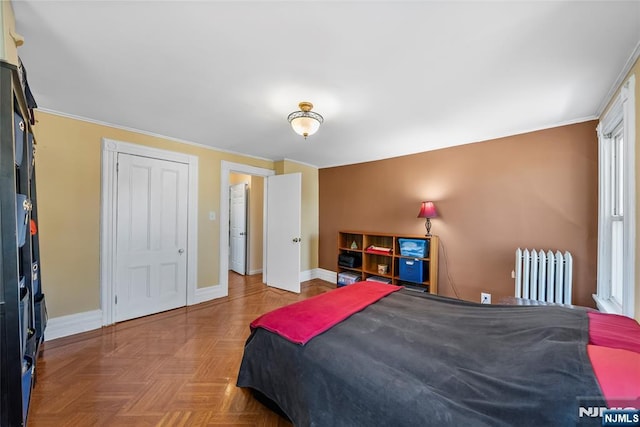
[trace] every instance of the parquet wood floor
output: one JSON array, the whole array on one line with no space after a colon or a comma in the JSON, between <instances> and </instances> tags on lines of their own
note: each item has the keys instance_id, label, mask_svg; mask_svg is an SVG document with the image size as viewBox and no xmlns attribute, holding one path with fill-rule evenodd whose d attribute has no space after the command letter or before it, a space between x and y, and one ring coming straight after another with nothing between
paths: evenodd
<instances>
[{"instance_id":1,"label":"parquet wood floor","mask_svg":"<svg viewBox=\"0 0 640 427\"><path fill-rule=\"evenodd\" d=\"M28 427L157 426L292 426L289 422L255 400L249 391L235 386L244 344L249 335L249 323L264 312L331 290L335 285L316 279L302 284L302 291L299 295L268 287L261 283L261 275L243 276L230 273L229 297L128 321L94 331L45 342L37 363L37 382L32 393L28 422Z\"/></svg>"}]
</instances>

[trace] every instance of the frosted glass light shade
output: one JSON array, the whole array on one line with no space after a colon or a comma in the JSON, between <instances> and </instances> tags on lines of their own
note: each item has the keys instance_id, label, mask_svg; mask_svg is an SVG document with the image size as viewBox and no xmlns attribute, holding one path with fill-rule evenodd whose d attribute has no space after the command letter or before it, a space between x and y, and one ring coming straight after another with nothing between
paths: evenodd
<instances>
[{"instance_id":1,"label":"frosted glass light shade","mask_svg":"<svg viewBox=\"0 0 640 427\"><path fill-rule=\"evenodd\" d=\"M314 106L307 102L301 102L299 106L301 110L293 112L288 116L288 120L296 133L303 136L305 139L310 135L316 133L323 121L323 116L310 110Z\"/></svg>"},{"instance_id":2,"label":"frosted glass light shade","mask_svg":"<svg viewBox=\"0 0 640 427\"><path fill-rule=\"evenodd\" d=\"M294 131L300 135L306 137L312 135L316 133L320 126L320 122L316 119L311 117L299 117L291 120L291 125Z\"/></svg>"}]
</instances>

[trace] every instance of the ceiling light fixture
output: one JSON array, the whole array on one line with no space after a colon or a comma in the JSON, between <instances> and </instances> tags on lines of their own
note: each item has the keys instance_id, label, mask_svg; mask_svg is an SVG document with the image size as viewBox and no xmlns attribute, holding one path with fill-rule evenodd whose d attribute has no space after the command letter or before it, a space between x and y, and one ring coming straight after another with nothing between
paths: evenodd
<instances>
[{"instance_id":1,"label":"ceiling light fixture","mask_svg":"<svg viewBox=\"0 0 640 427\"><path fill-rule=\"evenodd\" d=\"M288 120L294 131L305 138L316 133L323 121L323 117L318 113L311 111L313 104L309 102L300 102L299 105L300 111L293 112L288 116Z\"/></svg>"}]
</instances>

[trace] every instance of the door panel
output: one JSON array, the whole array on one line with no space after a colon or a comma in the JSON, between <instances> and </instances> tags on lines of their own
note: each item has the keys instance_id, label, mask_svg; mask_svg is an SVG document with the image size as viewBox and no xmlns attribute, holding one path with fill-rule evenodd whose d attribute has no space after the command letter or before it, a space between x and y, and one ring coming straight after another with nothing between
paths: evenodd
<instances>
[{"instance_id":1,"label":"door panel","mask_svg":"<svg viewBox=\"0 0 640 427\"><path fill-rule=\"evenodd\" d=\"M242 275L246 274L246 211L246 183L230 185L230 269Z\"/></svg>"},{"instance_id":2,"label":"door panel","mask_svg":"<svg viewBox=\"0 0 640 427\"><path fill-rule=\"evenodd\" d=\"M186 305L186 269L188 168L186 164L120 153L118 157L116 260L116 321L126 320Z\"/></svg>"},{"instance_id":3,"label":"door panel","mask_svg":"<svg viewBox=\"0 0 640 427\"><path fill-rule=\"evenodd\" d=\"M300 249L301 227L301 173L271 176L267 178L267 258L266 262L267 270L267 285L293 292L300 293Z\"/></svg>"}]
</instances>

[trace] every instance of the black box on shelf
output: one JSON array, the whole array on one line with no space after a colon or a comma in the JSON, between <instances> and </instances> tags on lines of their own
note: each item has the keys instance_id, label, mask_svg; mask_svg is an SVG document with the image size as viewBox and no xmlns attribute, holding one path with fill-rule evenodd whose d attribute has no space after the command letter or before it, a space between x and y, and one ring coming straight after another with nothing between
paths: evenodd
<instances>
[{"instance_id":1,"label":"black box on shelf","mask_svg":"<svg viewBox=\"0 0 640 427\"><path fill-rule=\"evenodd\" d=\"M359 268L362 264L362 259L361 254L357 253L352 253L348 252L339 254L338 263L339 267L354 268Z\"/></svg>"}]
</instances>

